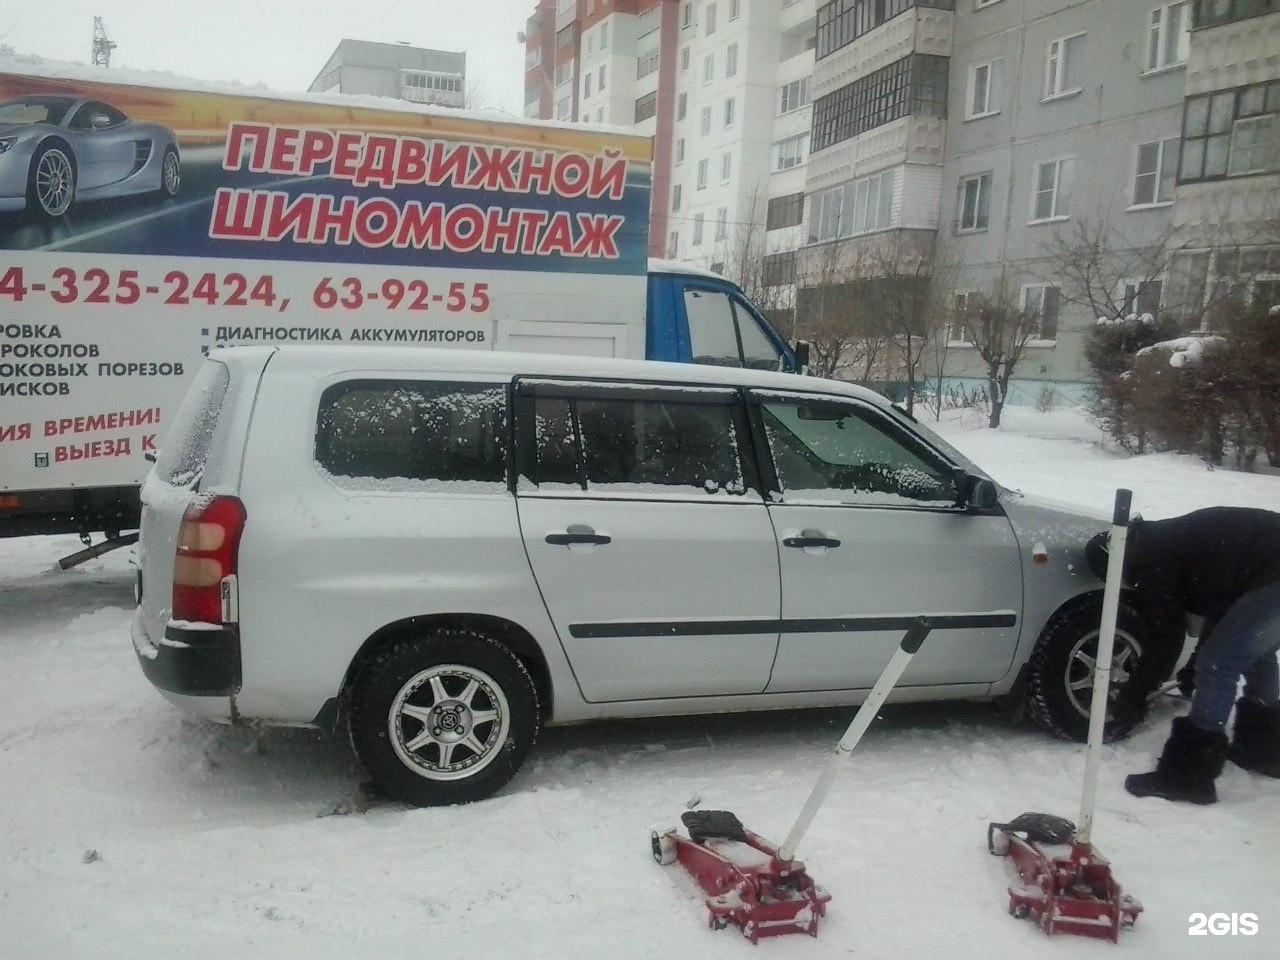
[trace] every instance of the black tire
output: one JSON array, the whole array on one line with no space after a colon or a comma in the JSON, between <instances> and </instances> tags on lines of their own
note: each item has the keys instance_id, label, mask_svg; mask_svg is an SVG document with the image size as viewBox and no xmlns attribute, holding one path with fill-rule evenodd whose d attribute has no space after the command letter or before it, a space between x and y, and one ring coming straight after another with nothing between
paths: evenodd
<instances>
[{"instance_id":1,"label":"black tire","mask_svg":"<svg viewBox=\"0 0 1280 960\"><path fill-rule=\"evenodd\" d=\"M1030 658L1027 688L1027 707L1032 720L1038 725L1061 738L1083 742L1087 740L1089 720L1088 712L1092 697L1092 655L1096 653L1101 614L1101 597L1096 595L1062 610L1043 631ZM1133 607L1123 601L1118 609L1110 695L1112 706L1119 701L1128 707L1118 711L1109 707L1103 741L1123 740L1139 726L1147 714L1145 696L1137 696L1125 686L1131 682L1140 658L1148 652L1169 662L1143 665L1143 675L1165 677L1171 672L1181 651L1164 649L1151 642L1151 632Z\"/></svg>"},{"instance_id":2,"label":"black tire","mask_svg":"<svg viewBox=\"0 0 1280 960\"><path fill-rule=\"evenodd\" d=\"M27 205L32 211L47 218L54 219L62 216L67 212L75 198L77 171L73 153L63 142L55 140L41 145L33 154L29 169L27 188Z\"/></svg>"},{"instance_id":3,"label":"black tire","mask_svg":"<svg viewBox=\"0 0 1280 960\"><path fill-rule=\"evenodd\" d=\"M162 198L171 199L178 195L181 184L181 165L178 152L174 146L171 145L165 148L161 167L160 194Z\"/></svg>"},{"instance_id":4,"label":"black tire","mask_svg":"<svg viewBox=\"0 0 1280 960\"><path fill-rule=\"evenodd\" d=\"M520 660L508 649L485 635L465 630L441 630L420 638L399 642L380 652L359 671L352 685L349 716L350 734L356 753L377 786L391 797L420 807L468 803L489 797L512 779L532 749L539 727L539 707L534 682Z\"/></svg>"}]
</instances>

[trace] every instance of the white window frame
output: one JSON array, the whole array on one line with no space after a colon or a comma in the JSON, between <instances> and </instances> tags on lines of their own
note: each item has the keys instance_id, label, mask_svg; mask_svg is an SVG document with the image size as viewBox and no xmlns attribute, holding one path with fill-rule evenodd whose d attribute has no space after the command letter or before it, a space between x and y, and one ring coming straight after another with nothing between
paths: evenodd
<instances>
[{"instance_id":1,"label":"white window frame","mask_svg":"<svg viewBox=\"0 0 1280 960\"><path fill-rule=\"evenodd\" d=\"M590 98L592 94L591 90L593 74L590 72L584 73L583 82L583 98L585 99Z\"/></svg>"},{"instance_id":2,"label":"white window frame","mask_svg":"<svg viewBox=\"0 0 1280 960\"><path fill-rule=\"evenodd\" d=\"M736 75L738 62L738 43L736 42L729 45L726 50L726 77L731 77Z\"/></svg>"},{"instance_id":3,"label":"white window frame","mask_svg":"<svg viewBox=\"0 0 1280 960\"><path fill-rule=\"evenodd\" d=\"M1161 285L1161 300L1163 296L1163 287L1165 280L1164 275L1158 275L1147 279L1125 278L1117 281L1113 300L1117 312L1121 317L1126 317L1131 313L1141 315L1138 310L1138 301L1142 294L1141 287L1145 284L1157 283ZM1125 306L1132 301L1132 308L1126 311ZM1160 305L1157 301L1156 311L1149 311L1154 313L1159 311Z\"/></svg>"},{"instance_id":4,"label":"white window frame","mask_svg":"<svg viewBox=\"0 0 1280 960\"><path fill-rule=\"evenodd\" d=\"M1264 113L1258 115L1238 117L1233 120L1229 145L1227 176L1233 177L1275 172L1280 169L1280 113ZM1247 129L1255 129L1262 132L1262 136L1253 135L1247 146L1241 132ZM1261 162L1251 161L1249 165L1244 165L1243 157L1261 156Z\"/></svg>"},{"instance_id":5,"label":"white window frame","mask_svg":"<svg viewBox=\"0 0 1280 960\"><path fill-rule=\"evenodd\" d=\"M1177 148L1181 141L1178 135L1138 144L1135 150L1133 184L1129 210L1139 210L1171 206L1173 202L1172 187L1176 180L1176 175L1180 151ZM1155 171L1143 172L1140 167L1143 147L1157 146ZM1154 177L1150 200L1138 199L1139 177ZM1166 199L1162 199L1160 193L1162 184L1168 182L1170 187L1170 194ZM1170 172L1172 166L1172 180L1167 180ZM1173 144L1172 157L1169 153Z\"/></svg>"},{"instance_id":6,"label":"white window frame","mask_svg":"<svg viewBox=\"0 0 1280 960\"><path fill-rule=\"evenodd\" d=\"M602 64L599 70L598 89L601 93L606 89L606 70L607 64Z\"/></svg>"},{"instance_id":7,"label":"white window frame","mask_svg":"<svg viewBox=\"0 0 1280 960\"><path fill-rule=\"evenodd\" d=\"M966 121L997 115L1000 111L1000 83L1003 59L998 58L982 63L975 64L970 68L966 95ZM978 87L977 82L978 72L984 68L986 69L985 95L982 108L978 110L977 97Z\"/></svg>"},{"instance_id":8,"label":"white window frame","mask_svg":"<svg viewBox=\"0 0 1280 960\"><path fill-rule=\"evenodd\" d=\"M667 259L673 259L678 256L678 251L679 231L670 231L667 248Z\"/></svg>"},{"instance_id":9,"label":"white window frame","mask_svg":"<svg viewBox=\"0 0 1280 960\"><path fill-rule=\"evenodd\" d=\"M1066 156L1039 161L1033 166L1030 224L1057 222L1068 219L1070 215L1069 209L1073 185L1074 165L1075 156ZM1051 193L1051 208L1048 216L1039 216L1038 211L1038 201L1042 192L1040 188L1040 176L1042 168L1051 164L1055 166L1053 187ZM1067 180L1065 201L1063 197L1063 180ZM1067 177L1063 177L1064 168L1067 172Z\"/></svg>"},{"instance_id":10,"label":"white window frame","mask_svg":"<svg viewBox=\"0 0 1280 960\"><path fill-rule=\"evenodd\" d=\"M721 179L721 183L728 183L732 178L732 153L728 152L724 152L721 157L721 169L720 173Z\"/></svg>"},{"instance_id":11,"label":"white window frame","mask_svg":"<svg viewBox=\"0 0 1280 960\"><path fill-rule=\"evenodd\" d=\"M676 212L680 210L682 203L682 184L674 184L672 187L672 203L671 208L672 212Z\"/></svg>"},{"instance_id":12,"label":"white window frame","mask_svg":"<svg viewBox=\"0 0 1280 960\"><path fill-rule=\"evenodd\" d=\"M690 48L686 46L681 49L680 58L681 72L687 72L690 65Z\"/></svg>"},{"instance_id":13,"label":"white window frame","mask_svg":"<svg viewBox=\"0 0 1280 960\"><path fill-rule=\"evenodd\" d=\"M965 234L986 232L989 228L990 218L990 197L993 187L993 171L986 171L966 176L961 178L958 193L957 233ZM968 204L968 186L971 182L978 184L973 213L973 224L966 227L965 220ZM987 225L977 225L978 213L985 198L987 209Z\"/></svg>"},{"instance_id":14,"label":"white window frame","mask_svg":"<svg viewBox=\"0 0 1280 960\"><path fill-rule=\"evenodd\" d=\"M706 24L704 34L709 36L715 33L717 25L716 6L716 2L711 2L706 9Z\"/></svg>"},{"instance_id":15,"label":"white window frame","mask_svg":"<svg viewBox=\"0 0 1280 960\"><path fill-rule=\"evenodd\" d=\"M711 131L711 106L703 106L700 119L700 135L709 135Z\"/></svg>"},{"instance_id":16,"label":"white window frame","mask_svg":"<svg viewBox=\"0 0 1280 960\"><path fill-rule=\"evenodd\" d=\"M688 94L682 91L677 97L677 105L676 120L679 121L686 119L688 114Z\"/></svg>"},{"instance_id":17,"label":"white window frame","mask_svg":"<svg viewBox=\"0 0 1280 960\"><path fill-rule=\"evenodd\" d=\"M980 290L973 289L953 290L951 296L951 313L947 320L946 333L948 346L967 346L971 347L975 345L971 336L966 336L967 326L962 323L957 324L958 315L967 309L969 298L979 294Z\"/></svg>"},{"instance_id":18,"label":"white window frame","mask_svg":"<svg viewBox=\"0 0 1280 960\"><path fill-rule=\"evenodd\" d=\"M723 111L723 129L731 129L734 125L736 118L736 98L731 96L725 99Z\"/></svg>"},{"instance_id":19,"label":"white window frame","mask_svg":"<svg viewBox=\"0 0 1280 960\"><path fill-rule=\"evenodd\" d=\"M676 139L675 162L677 164L683 163L685 156L685 147L686 143L685 138L681 137Z\"/></svg>"},{"instance_id":20,"label":"white window frame","mask_svg":"<svg viewBox=\"0 0 1280 960\"><path fill-rule=\"evenodd\" d=\"M704 158L698 161L696 179L696 190L701 191L706 189L708 185L708 173L709 163L708 159Z\"/></svg>"},{"instance_id":21,"label":"white window frame","mask_svg":"<svg viewBox=\"0 0 1280 960\"><path fill-rule=\"evenodd\" d=\"M606 21L601 24L600 33L600 50L603 51L608 48L609 38L609 23Z\"/></svg>"},{"instance_id":22,"label":"white window frame","mask_svg":"<svg viewBox=\"0 0 1280 960\"><path fill-rule=\"evenodd\" d=\"M729 212L727 207L719 207L717 213L717 215L714 239L718 241L727 239L728 225L728 214Z\"/></svg>"},{"instance_id":23,"label":"white window frame","mask_svg":"<svg viewBox=\"0 0 1280 960\"><path fill-rule=\"evenodd\" d=\"M1061 285L1054 282L1040 282L1021 285L1018 303L1020 311L1027 312L1027 293L1032 290L1040 290L1039 324L1035 336L1028 338L1030 343L1054 343L1057 339L1057 333L1051 338L1044 337L1044 291L1051 288L1058 290L1058 315L1055 319L1055 328L1061 319Z\"/></svg>"},{"instance_id":24,"label":"white window frame","mask_svg":"<svg viewBox=\"0 0 1280 960\"><path fill-rule=\"evenodd\" d=\"M703 70L702 85L710 85L714 80L714 53L705 56L703 62Z\"/></svg>"},{"instance_id":25,"label":"white window frame","mask_svg":"<svg viewBox=\"0 0 1280 960\"><path fill-rule=\"evenodd\" d=\"M785 84L778 88L778 115L783 116L805 107L810 103L809 93L810 83L810 77L803 77ZM797 92L794 105L788 105L792 98L787 93L794 88Z\"/></svg>"},{"instance_id":26,"label":"white window frame","mask_svg":"<svg viewBox=\"0 0 1280 960\"><path fill-rule=\"evenodd\" d=\"M1070 49L1084 50L1083 40L1087 35L1086 30L1051 40L1047 48L1044 93L1042 100L1047 101L1065 98L1079 94L1083 90L1083 86L1067 88L1063 85L1069 67L1078 77L1082 66L1068 55ZM1068 44L1076 39L1081 41L1079 48L1068 48ZM1075 54L1077 58L1084 56L1082 52Z\"/></svg>"},{"instance_id":27,"label":"white window frame","mask_svg":"<svg viewBox=\"0 0 1280 960\"><path fill-rule=\"evenodd\" d=\"M686 29L690 28L694 25L695 19L695 0L685 0L682 11L682 17L681 28Z\"/></svg>"},{"instance_id":28,"label":"white window frame","mask_svg":"<svg viewBox=\"0 0 1280 960\"><path fill-rule=\"evenodd\" d=\"M728 20L731 21L737 20L741 14L741 0L729 0L729 9Z\"/></svg>"},{"instance_id":29,"label":"white window frame","mask_svg":"<svg viewBox=\"0 0 1280 960\"><path fill-rule=\"evenodd\" d=\"M775 172L792 169L804 165L807 161L809 134L803 133L774 142L774 161L773 168ZM791 162L784 163L784 160L792 160L792 151L786 148L795 145L794 158Z\"/></svg>"},{"instance_id":30,"label":"white window frame","mask_svg":"<svg viewBox=\"0 0 1280 960\"><path fill-rule=\"evenodd\" d=\"M704 214L699 213L694 216L693 225L693 233L691 243L694 246L701 245L703 237L704 222L705 220Z\"/></svg>"},{"instance_id":31,"label":"white window frame","mask_svg":"<svg viewBox=\"0 0 1280 960\"><path fill-rule=\"evenodd\" d=\"M1191 10L1190 0L1180 0L1151 9L1146 35L1145 74L1156 73L1186 65L1189 54ZM1175 48L1170 58L1170 34L1173 10L1181 8L1182 29L1175 42Z\"/></svg>"},{"instance_id":32,"label":"white window frame","mask_svg":"<svg viewBox=\"0 0 1280 960\"><path fill-rule=\"evenodd\" d=\"M636 75L638 79L648 76L656 72L660 66L660 49L656 47L646 51L637 57Z\"/></svg>"}]
</instances>

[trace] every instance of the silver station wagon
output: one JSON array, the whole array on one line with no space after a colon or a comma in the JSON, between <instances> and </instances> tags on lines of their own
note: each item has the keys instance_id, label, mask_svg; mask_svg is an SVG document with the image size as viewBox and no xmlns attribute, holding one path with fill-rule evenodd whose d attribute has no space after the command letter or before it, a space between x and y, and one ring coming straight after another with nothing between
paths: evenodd
<instances>
[{"instance_id":1,"label":"silver station wagon","mask_svg":"<svg viewBox=\"0 0 1280 960\"><path fill-rule=\"evenodd\" d=\"M973 464L875 393L845 383L746 369L537 355L330 346L240 347L210 353L180 410L144 489L139 591L132 637L142 669L162 694L189 711L218 720L346 728L373 782L392 797L423 806L489 797L517 774L542 725L617 718L857 704L864 698L914 618L926 614L934 630L893 693L894 700L995 699L1061 736L1084 739L1103 588L1084 563L1083 545L1107 523L1000 488ZM1149 628L1122 604L1113 679L1117 690L1130 681ZM1141 718L1127 713L1111 722L1110 736L1125 736Z\"/></svg>"}]
</instances>

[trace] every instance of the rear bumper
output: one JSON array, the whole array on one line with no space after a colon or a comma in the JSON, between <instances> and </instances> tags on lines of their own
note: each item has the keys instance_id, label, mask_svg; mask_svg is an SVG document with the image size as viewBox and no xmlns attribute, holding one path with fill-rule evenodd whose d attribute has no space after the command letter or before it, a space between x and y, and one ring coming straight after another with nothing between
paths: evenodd
<instances>
[{"instance_id":1,"label":"rear bumper","mask_svg":"<svg viewBox=\"0 0 1280 960\"><path fill-rule=\"evenodd\" d=\"M153 643L145 629L141 608L137 608L132 621L131 632L136 655L147 679L161 691L192 697L229 697L238 692L241 685L241 665L238 629L236 625L226 624L211 628L190 629L169 624L160 643Z\"/></svg>"}]
</instances>

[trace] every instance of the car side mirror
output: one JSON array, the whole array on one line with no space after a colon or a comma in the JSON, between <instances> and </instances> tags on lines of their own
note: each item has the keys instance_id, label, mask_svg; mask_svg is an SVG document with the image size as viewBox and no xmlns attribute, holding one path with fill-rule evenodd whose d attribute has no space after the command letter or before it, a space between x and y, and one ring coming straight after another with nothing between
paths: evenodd
<instances>
[{"instance_id":1,"label":"car side mirror","mask_svg":"<svg viewBox=\"0 0 1280 960\"><path fill-rule=\"evenodd\" d=\"M955 473L955 482L957 497L956 506L978 511L990 510L998 504L999 490L995 483L989 479L975 476L958 467Z\"/></svg>"},{"instance_id":2,"label":"car side mirror","mask_svg":"<svg viewBox=\"0 0 1280 960\"><path fill-rule=\"evenodd\" d=\"M810 360L810 342L803 340L797 340L791 345L796 358L797 368L797 372L804 373L809 364Z\"/></svg>"}]
</instances>

